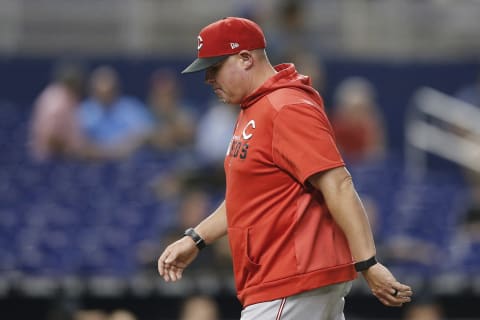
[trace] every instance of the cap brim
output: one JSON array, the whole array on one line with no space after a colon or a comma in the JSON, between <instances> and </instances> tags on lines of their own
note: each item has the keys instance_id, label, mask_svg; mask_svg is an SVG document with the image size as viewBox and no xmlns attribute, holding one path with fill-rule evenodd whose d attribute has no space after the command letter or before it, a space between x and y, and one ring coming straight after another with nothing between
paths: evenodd
<instances>
[{"instance_id":1,"label":"cap brim","mask_svg":"<svg viewBox=\"0 0 480 320\"><path fill-rule=\"evenodd\" d=\"M223 55L225 56L219 56L207 58L198 58L194 61L186 68L180 73L183 73L181 74L198 72L206 69L212 66L228 57L228 55Z\"/></svg>"}]
</instances>

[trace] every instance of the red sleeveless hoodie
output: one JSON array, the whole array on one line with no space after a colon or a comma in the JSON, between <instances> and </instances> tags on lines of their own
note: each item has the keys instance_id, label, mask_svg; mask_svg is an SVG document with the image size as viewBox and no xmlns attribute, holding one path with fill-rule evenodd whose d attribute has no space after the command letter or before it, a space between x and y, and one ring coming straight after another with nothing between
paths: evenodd
<instances>
[{"instance_id":1,"label":"red sleeveless hoodie","mask_svg":"<svg viewBox=\"0 0 480 320\"><path fill-rule=\"evenodd\" d=\"M311 86L309 77L298 74L293 64L283 64L276 67L277 73L243 101L233 136L228 149L225 161L226 183L226 202L228 233L233 260L235 280L239 299L243 306L276 299L336 283L353 280L356 276L351 255L345 235L333 219L327 208L321 193L308 184L308 178L316 173L344 165L335 143L331 126L324 111L322 99Z\"/></svg>"}]
</instances>

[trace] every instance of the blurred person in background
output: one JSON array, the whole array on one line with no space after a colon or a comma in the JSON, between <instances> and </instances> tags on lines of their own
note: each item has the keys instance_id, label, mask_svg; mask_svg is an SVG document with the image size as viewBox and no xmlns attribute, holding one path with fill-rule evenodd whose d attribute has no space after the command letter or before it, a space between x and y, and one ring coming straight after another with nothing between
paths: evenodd
<instances>
[{"instance_id":1,"label":"blurred person in background","mask_svg":"<svg viewBox=\"0 0 480 320\"><path fill-rule=\"evenodd\" d=\"M237 295L243 307L241 320L275 317L285 319L343 319L344 298L350 290L352 280L361 272L372 292L386 306L400 306L411 300L412 291L410 287L398 282L388 269L375 259L376 249L367 216L336 145L332 129L325 113L321 96L312 88L309 77L299 74L293 64L271 65L265 51L266 43L262 29L251 20L229 17L214 22L203 28L198 36L197 59L185 69L183 73L205 71L205 79L222 102L241 107L225 160L226 188L225 199L212 214L195 226L188 228L180 239L167 246L158 260L158 271L165 281L176 281L181 279L184 269L197 258L199 250L228 234L232 254Z\"/></svg>"},{"instance_id":2,"label":"blurred person in background","mask_svg":"<svg viewBox=\"0 0 480 320\"><path fill-rule=\"evenodd\" d=\"M480 188L475 188L472 192L472 196L475 198L472 202L476 205L469 206L466 211L466 212L461 221L460 228L462 229L461 233L466 235L470 240L472 242L480 243Z\"/></svg>"},{"instance_id":3,"label":"blurred person in background","mask_svg":"<svg viewBox=\"0 0 480 320\"><path fill-rule=\"evenodd\" d=\"M306 22L305 12L306 8L304 1L292 0L283 0L272 4L275 8L275 12L271 13L275 16L271 31L270 28L267 33L267 41L270 47L270 53L272 61L289 61L287 60L279 60L285 57L291 55L291 48L295 48L299 51L307 51L307 48L316 52L316 48L317 42L315 38L311 38L307 30L305 22Z\"/></svg>"},{"instance_id":4,"label":"blurred person in background","mask_svg":"<svg viewBox=\"0 0 480 320\"><path fill-rule=\"evenodd\" d=\"M117 159L127 157L144 144L154 128L154 123L151 115L145 105L135 98L121 93L120 79L116 71L111 66L100 66L91 73L89 81L89 97L80 104L78 115L81 128L91 144L97 148L97 152L91 157L100 160Z\"/></svg>"},{"instance_id":5,"label":"blurred person in background","mask_svg":"<svg viewBox=\"0 0 480 320\"><path fill-rule=\"evenodd\" d=\"M96 309L83 309L76 311L73 316L73 320L108 320L108 315L105 311Z\"/></svg>"},{"instance_id":6,"label":"blurred person in background","mask_svg":"<svg viewBox=\"0 0 480 320\"><path fill-rule=\"evenodd\" d=\"M225 182L223 163L237 115L239 110L234 106L226 105L217 101L210 100L206 111L198 118L193 146L190 153L190 161L178 162L173 170L157 177L153 183L155 189L158 197L162 199L167 199L177 197L182 190L192 188L199 188L210 191L214 194L219 193L223 193Z\"/></svg>"},{"instance_id":7,"label":"blurred person in background","mask_svg":"<svg viewBox=\"0 0 480 320\"><path fill-rule=\"evenodd\" d=\"M153 114L155 121L155 127L151 135L150 140L151 144L157 149L163 152L169 152L191 148L194 142L194 137L196 125L196 116L191 108L182 98L182 91L178 80L174 72L168 68L155 71L151 77L149 90L147 104Z\"/></svg>"},{"instance_id":8,"label":"blurred person in background","mask_svg":"<svg viewBox=\"0 0 480 320\"><path fill-rule=\"evenodd\" d=\"M415 303L409 306L406 311L405 316L401 319L406 320L445 320L445 318L440 305L432 302L433 303Z\"/></svg>"},{"instance_id":9,"label":"blurred person in background","mask_svg":"<svg viewBox=\"0 0 480 320\"><path fill-rule=\"evenodd\" d=\"M223 163L231 137L238 113L238 109L234 106L224 104L217 101L211 100L208 109L205 114L200 117L198 124L194 149L195 154L198 161L197 168L190 173L190 180L197 184L204 185L208 188L212 188L215 190L223 190L225 182L223 167Z\"/></svg>"},{"instance_id":10,"label":"blurred person in background","mask_svg":"<svg viewBox=\"0 0 480 320\"><path fill-rule=\"evenodd\" d=\"M137 318L134 313L124 309L115 309L117 310L113 310L109 315L106 320L137 320Z\"/></svg>"},{"instance_id":11,"label":"blurred person in background","mask_svg":"<svg viewBox=\"0 0 480 320\"><path fill-rule=\"evenodd\" d=\"M457 238L455 246L463 242L466 248L471 248L472 244L476 243L480 244L480 238L478 234L480 234L480 177L480 135L464 128L454 128L455 132L459 135L477 143L478 147L479 163L478 161L477 171L469 168L463 168L463 175L469 188L469 194L468 203L465 209L461 214L460 221L460 228L457 230L459 234ZM476 79L473 83L466 85L458 90L454 97L473 106L477 107L477 110L480 111L480 72L478 72ZM476 236L475 237L475 232L479 232ZM466 250L461 250L462 252Z\"/></svg>"},{"instance_id":12,"label":"blurred person in background","mask_svg":"<svg viewBox=\"0 0 480 320\"><path fill-rule=\"evenodd\" d=\"M42 91L34 103L34 107L31 121L29 146L32 157L38 161L45 161L57 157L77 157L81 156L86 146L86 138L81 130L76 114L78 111L78 106L84 94L84 71L80 66L68 63L60 63L55 69L53 81Z\"/></svg>"},{"instance_id":13,"label":"blurred person in background","mask_svg":"<svg viewBox=\"0 0 480 320\"><path fill-rule=\"evenodd\" d=\"M450 256L449 267L453 270L461 270L468 276L475 274L478 270L480 265L480 188L477 186L472 188L471 193L471 198L463 212L461 212L458 223L455 230L453 238L450 244Z\"/></svg>"},{"instance_id":14,"label":"blurred person in background","mask_svg":"<svg viewBox=\"0 0 480 320\"><path fill-rule=\"evenodd\" d=\"M191 188L189 189L183 189L180 194L179 207L177 213L174 215L175 223L171 228L163 232L161 241L160 242L159 253L161 253L161 249L178 238L178 234L182 234L184 230L192 225L196 225L206 218L211 210L210 195L200 188ZM209 250L204 257L195 262L192 269L207 269L214 267L209 265L212 261L212 251Z\"/></svg>"},{"instance_id":15,"label":"blurred person in background","mask_svg":"<svg viewBox=\"0 0 480 320\"><path fill-rule=\"evenodd\" d=\"M323 96L325 92L327 84L327 77L325 68L320 58L312 51L295 49L282 59L284 61L290 61L294 63L299 72L303 74L308 74L311 80L313 87Z\"/></svg>"},{"instance_id":16,"label":"blurred person in background","mask_svg":"<svg viewBox=\"0 0 480 320\"><path fill-rule=\"evenodd\" d=\"M472 83L464 86L459 89L454 95L454 97L472 106L476 107L479 112L479 118L480 116L480 72L479 70L476 80ZM455 125L452 129L455 133L459 135L472 140L478 143L480 151L480 136L478 132L474 132L466 128L461 128ZM474 172L471 170L466 171L467 177L472 185L480 185L480 163L477 170L479 171Z\"/></svg>"},{"instance_id":17,"label":"blurred person in background","mask_svg":"<svg viewBox=\"0 0 480 320\"><path fill-rule=\"evenodd\" d=\"M230 137L238 115L238 110L233 106L224 104L215 100L211 100L205 113L199 118L195 141L195 152L198 156L199 160L207 165L211 164L214 166L223 166L223 162L228 145L230 141Z\"/></svg>"},{"instance_id":18,"label":"blurred person in background","mask_svg":"<svg viewBox=\"0 0 480 320\"><path fill-rule=\"evenodd\" d=\"M141 243L137 251L137 256L143 268L143 273L150 274L155 270L156 260L152 257L157 257L161 254L162 248L178 238L178 234L181 234L187 228L192 225L196 225L206 217L211 210L211 200L209 194L200 188L191 187L186 189L181 189L174 195L179 199L168 199L176 203L174 211L172 215L172 221L169 227L159 233L160 238L153 242L149 241ZM216 254L215 250L208 250L205 255L196 261L192 268L193 270L214 271L216 268L215 262Z\"/></svg>"},{"instance_id":19,"label":"blurred person in background","mask_svg":"<svg viewBox=\"0 0 480 320\"><path fill-rule=\"evenodd\" d=\"M218 304L214 299L206 295L192 295L194 296L187 297L184 301L181 308L180 313L178 320L220 320L220 312Z\"/></svg>"},{"instance_id":20,"label":"blurred person in background","mask_svg":"<svg viewBox=\"0 0 480 320\"><path fill-rule=\"evenodd\" d=\"M175 214L176 222L174 226L162 233L160 244L155 255L150 255L148 258L157 257L161 254L161 250L170 243L174 241L178 238L178 234L182 234L190 226L199 224L204 219L205 219L212 210L214 196L211 192L207 192L203 187L191 187L183 186L180 196L178 212ZM232 276L232 267L230 250L227 237L225 237L216 242L206 250L203 253L191 266L193 271L208 272L216 274L218 276ZM154 263L150 266L155 266L156 261L151 261Z\"/></svg>"},{"instance_id":21,"label":"blurred person in background","mask_svg":"<svg viewBox=\"0 0 480 320\"><path fill-rule=\"evenodd\" d=\"M331 116L331 120L338 146L344 157L347 161L352 163L380 159L384 158L386 151L386 131L383 117L375 99L375 90L371 83L366 79L359 77L352 77L346 79L339 84L334 95L334 107Z\"/></svg>"},{"instance_id":22,"label":"blurred person in background","mask_svg":"<svg viewBox=\"0 0 480 320\"><path fill-rule=\"evenodd\" d=\"M428 283L418 294L413 302L407 306L405 310L403 315L402 320L446 320L446 315L440 303L436 297L432 293L431 287Z\"/></svg>"}]
</instances>

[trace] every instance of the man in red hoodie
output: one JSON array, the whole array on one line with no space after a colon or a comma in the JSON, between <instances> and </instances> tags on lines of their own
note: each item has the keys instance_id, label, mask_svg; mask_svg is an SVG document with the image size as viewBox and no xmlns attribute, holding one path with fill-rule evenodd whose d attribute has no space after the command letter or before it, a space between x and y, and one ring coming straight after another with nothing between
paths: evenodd
<instances>
[{"instance_id":1,"label":"man in red hoodie","mask_svg":"<svg viewBox=\"0 0 480 320\"><path fill-rule=\"evenodd\" d=\"M202 29L198 37L198 57L183 73L206 71L205 79L223 103L240 105L240 112L225 159L226 189L225 201L208 217L198 225L185 231L184 237L168 246L158 260L159 273L167 281L179 281L185 268L192 262L203 247L228 234L233 260L235 281L239 299L243 306L241 320L262 319L314 319L343 320L344 298L349 291L357 272L361 272L374 295L386 306L399 306L411 300L412 291L410 287L398 282L386 267L375 260L376 251L369 222L335 142L331 126L325 113L321 97L312 87L309 77L298 74L293 64L271 65L265 52L266 42L262 31L258 25L248 19L228 17L215 22Z\"/></svg>"}]
</instances>

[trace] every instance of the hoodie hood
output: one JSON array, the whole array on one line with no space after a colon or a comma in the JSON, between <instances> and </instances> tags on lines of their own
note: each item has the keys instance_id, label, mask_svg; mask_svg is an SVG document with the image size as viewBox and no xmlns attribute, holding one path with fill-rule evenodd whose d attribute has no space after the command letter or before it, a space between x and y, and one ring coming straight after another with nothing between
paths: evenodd
<instances>
[{"instance_id":1,"label":"hoodie hood","mask_svg":"<svg viewBox=\"0 0 480 320\"><path fill-rule=\"evenodd\" d=\"M311 85L311 79L307 76L299 74L296 70L294 65L290 63L284 63L286 64L281 64L274 67L277 72L274 76L269 79L260 87L251 94L244 98L240 106L243 108L247 108L271 92L283 88L293 88L303 90L320 104L323 104L322 100L319 94Z\"/></svg>"}]
</instances>

